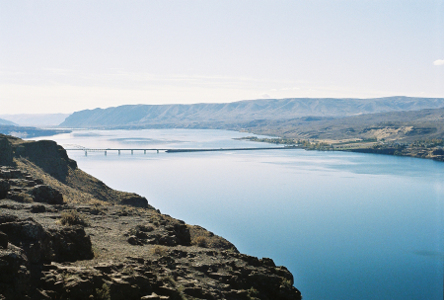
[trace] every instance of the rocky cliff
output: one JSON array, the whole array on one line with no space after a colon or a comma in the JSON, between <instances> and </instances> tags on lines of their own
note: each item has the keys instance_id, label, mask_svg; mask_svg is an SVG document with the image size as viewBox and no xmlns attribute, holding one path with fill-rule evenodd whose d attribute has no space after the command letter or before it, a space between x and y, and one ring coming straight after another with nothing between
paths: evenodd
<instances>
[{"instance_id":1,"label":"rocky cliff","mask_svg":"<svg viewBox=\"0 0 444 300\"><path fill-rule=\"evenodd\" d=\"M231 243L199 226L193 226L156 211L142 196L112 190L101 182L78 169L75 161L69 159L63 148L51 141L29 142L7 136L0 137L0 299L197 299L301 299L301 294L293 285L293 275L284 267L276 266L270 258L260 259L239 253Z\"/></svg>"}]
</instances>

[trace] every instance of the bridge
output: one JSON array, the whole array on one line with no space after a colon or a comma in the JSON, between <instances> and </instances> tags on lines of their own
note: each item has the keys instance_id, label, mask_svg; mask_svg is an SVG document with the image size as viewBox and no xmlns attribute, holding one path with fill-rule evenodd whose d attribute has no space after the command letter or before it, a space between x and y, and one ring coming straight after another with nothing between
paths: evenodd
<instances>
[{"instance_id":1,"label":"bridge","mask_svg":"<svg viewBox=\"0 0 444 300\"><path fill-rule=\"evenodd\" d=\"M161 151L168 153L191 152L202 152L225 151L243 151L266 150L272 150L281 149L279 150L288 149L297 149L297 146L283 146L279 147L263 147L241 148L202 148L204 149L194 148L196 149L190 148L179 149L169 148L82 148L65 148L66 151L84 151L86 157L89 152L103 152L106 157L108 152L112 151L117 152L119 156L122 151L130 151L132 156L134 153L134 151L142 151L145 155L147 151L151 151L159 153Z\"/></svg>"}]
</instances>

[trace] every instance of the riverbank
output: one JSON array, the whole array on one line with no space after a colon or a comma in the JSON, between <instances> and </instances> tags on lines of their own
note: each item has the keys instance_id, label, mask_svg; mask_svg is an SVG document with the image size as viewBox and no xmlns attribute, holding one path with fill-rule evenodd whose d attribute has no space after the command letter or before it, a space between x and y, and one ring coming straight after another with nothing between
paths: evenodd
<instances>
[{"instance_id":1,"label":"riverbank","mask_svg":"<svg viewBox=\"0 0 444 300\"><path fill-rule=\"evenodd\" d=\"M337 140L306 140L286 138L259 138L253 136L240 139L258 142L263 142L294 147L309 150L332 151L343 151L380 154L401 156L405 156L429 159L440 161L444 161L444 141L441 139L426 141L416 141L412 143L400 143L392 141L388 142L382 141L375 139Z\"/></svg>"}]
</instances>

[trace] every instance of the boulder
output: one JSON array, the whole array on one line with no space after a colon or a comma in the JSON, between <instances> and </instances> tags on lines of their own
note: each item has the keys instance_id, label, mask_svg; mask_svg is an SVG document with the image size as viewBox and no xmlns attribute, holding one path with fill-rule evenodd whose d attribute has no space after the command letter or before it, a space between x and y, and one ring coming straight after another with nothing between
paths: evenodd
<instances>
[{"instance_id":1,"label":"boulder","mask_svg":"<svg viewBox=\"0 0 444 300\"><path fill-rule=\"evenodd\" d=\"M128 242L133 245L155 244L169 246L174 246L178 245L189 246L190 244L190 234L187 226L179 221L173 219L163 220L164 223L166 225L154 228L152 225L138 225L131 229L130 228Z\"/></svg>"},{"instance_id":2,"label":"boulder","mask_svg":"<svg viewBox=\"0 0 444 300\"><path fill-rule=\"evenodd\" d=\"M11 214L0 214L0 224L1 224L9 222L13 222L18 220L20 219L16 216Z\"/></svg>"},{"instance_id":3,"label":"boulder","mask_svg":"<svg viewBox=\"0 0 444 300\"><path fill-rule=\"evenodd\" d=\"M0 248L6 249L8 246L9 239L7 234L4 234L6 233L0 231Z\"/></svg>"},{"instance_id":4,"label":"boulder","mask_svg":"<svg viewBox=\"0 0 444 300\"><path fill-rule=\"evenodd\" d=\"M148 208L148 202L146 198L138 195L132 195L132 196L125 198L121 200L120 204L125 205L127 205L137 207Z\"/></svg>"},{"instance_id":5,"label":"boulder","mask_svg":"<svg viewBox=\"0 0 444 300\"><path fill-rule=\"evenodd\" d=\"M50 242L48 233L43 228L40 224L31 219L26 219L22 220L17 220L12 222L8 222L0 224L0 230L8 235L10 243L11 243L22 248L26 254L28 259L32 263L39 263L43 258L44 260L49 253L47 245L48 246Z\"/></svg>"},{"instance_id":6,"label":"boulder","mask_svg":"<svg viewBox=\"0 0 444 300\"><path fill-rule=\"evenodd\" d=\"M51 236L51 241L52 249L51 249L54 254L52 260L61 262L66 261L72 261L90 259L94 258L90 236L86 235L85 231L83 227L79 225L75 225L73 226L65 227L61 230L55 229L50 230Z\"/></svg>"},{"instance_id":7,"label":"boulder","mask_svg":"<svg viewBox=\"0 0 444 300\"><path fill-rule=\"evenodd\" d=\"M62 146L56 144L56 142L48 140L41 140L39 141L31 141L19 143L15 148L15 156L20 156L29 160L38 166L44 171L55 178L63 182L65 181L69 168L76 169L77 167L77 163L69 158Z\"/></svg>"},{"instance_id":8,"label":"boulder","mask_svg":"<svg viewBox=\"0 0 444 300\"><path fill-rule=\"evenodd\" d=\"M12 165L13 161L13 152L12 148L11 143L9 140L11 137L0 134L0 165Z\"/></svg>"},{"instance_id":9,"label":"boulder","mask_svg":"<svg viewBox=\"0 0 444 300\"><path fill-rule=\"evenodd\" d=\"M31 206L31 212L34 213L42 213L46 211L46 207L44 205L38 204L36 204Z\"/></svg>"},{"instance_id":10,"label":"boulder","mask_svg":"<svg viewBox=\"0 0 444 300\"><path fill-rule=\"evenodd\" d=\"M10 190L10 186L9 181L1 179L0 180L0 199L2 199L6 198L9 190Z\"/></svg>"},{"instance_id":11,"label":"boulder","mask_svg":"<svg viewBox=\"0 0 444 300\"><path fill-rule=\"evenodd\" d=\"M0 215L0 231L5 233L9 238L10 243L20 246L25 252L28 258L31 263L39 263L47 261L56 261L60 262L69 261L73 261L85 259L92 259L94 256L90 238L85 232L82 226L77 225L60 228L54 228L47 231L38 223L31 218L25 219L20 219L11 215Z\"/></svg>"},{"instance_id":12,"label":"boulder","mask_svg":"<svg viewBox=\"0 0 444 300\"><path fill-rule=\"evenodd\" d=\"M444 155L444 149L439 148L434 150L433 150L432 154L435 155Z\"/></svg>"},{"instance_id":13,"label":"boulder","mask_svg":"<svg viewBox=\"0 0 444 300\"><path fill-rule=\"evenodd\" d=\"M28 293L30 285L31 275L28 266L28 260L23 250L13 245L9 245L7 249L0 249L0 299L9 299L13 300L17 299L27 299L26 296Z\"/></svg>"},{"instance_id":14,"label":"boulder","mask_svg":"<svg viewBox=\"0 0 444 300\"><path fill-rule=\"evenodd\" d=\"M39 202L44 202L50 204L63 204L63 198L62 194L58 191L46 185L37 185L31 190L31 194L34 198L34 201Z\"/></svg>"},{"instance_id":15,"label":"boulder","mask_svg":"<svg viewBox=\"0 0 444 300\"><path fill-rule=\"evenodd\" d=\"M16 240L20 243L24 241L36 241L44 239L47 235L47 233L40 224L36 222L33 219L29 218L21 220L16 220L9 222L4 222L0 224L0 231L4 232L11 238L11 242L15 243L13 242Z\"/></svg>"}]
</instances>

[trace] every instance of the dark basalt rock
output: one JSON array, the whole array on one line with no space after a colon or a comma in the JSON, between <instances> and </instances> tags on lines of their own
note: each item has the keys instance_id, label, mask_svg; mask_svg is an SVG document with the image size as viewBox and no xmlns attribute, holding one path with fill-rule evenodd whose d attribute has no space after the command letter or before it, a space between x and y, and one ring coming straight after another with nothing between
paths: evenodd
<instances>
[{"instance_id":1,"label":"dark basalt rock","mask_svg":"<svg viewBox=\"0 0 444 300\"><path fill-rule=\"evenodd\" d=\"M129 235L128 242L133 245L155 244L159 245L172 246L182 245L183 246L189 246L191 243L189 228L184 224L177 220L173 219L163 221L163 226L155 227L151 224L147 225L138 225L130 230Z\"/></svg>"},{"instance_id":2,"label":"dark basalt rock","mask_svg":"<svg viewBox=\"0 0 444 300\"><path fill-rule=\"evenodd\" d=\"M225 299L240 300L260 299L265 300L301 300L301 293L292 286L293 278L290 272L284 268L267 266L261 264L257 266L249 264L252 258L245 255L235 254L229 255L225 253L217 252L213 253L215 260L206 265L196 262L190 261L186 264L181 264L184 255L171 255L163 256L156 260L133 259L129 258L121 263L113 263L101 264L91 268L66 266L59 264L53 264L42 269L39 288L52 295L57 299L87 299L89 295L93 295L95 299L104 299L105 294L110 299L168 299L172 300L191 299L208 299L221 300ZM209 254L205 251L194 253L201 257ZM64 274L65 280L60 281L60 274ZM181 268L175 268L178 264Z\"/></svg>"},{"instance_id":3,"label":"dark basalt rock","mask_svg":"<svg viewBox=\"0 0 444 300\"><path fill-rule=\"evenodd\" d=\"M444 149L436 149L431 153L434 155L444 155Z\"/></svg>"},{"instance_id":4,"label":"dark basalt rock","mask_svg":"<svg viewBox=\"0 0 444 300\"><path fill-rule=\"evenodd\" d=\"M22 220L17 220L0 224L0 230L8 235L11 243L23 249L28 259L32 263L38 263L43 260L49 255L50 251L48 247L50 243L50 237L40 224L31 219L26 219Z\"/></svg>"},{"instance_id":5,"label":"dark basalt rock","mask_svg":"<svg viewBox=\"0 0 444 300\"><path fill-rule=\"evenodd\" d=\"M31 190L31 194L34 198L34 201L39 202L44 202L50 204L63 204L63 198L62 194L58 191L46 185L37 185Z\"/></svg>"},{"instance_id":6,"label":"dark basalt rock","mask_svg":"<svg viewBox=\"0 0 444 300\"><path fill-rule=\"evenodd\" d=\"M6 223L9 222L14 222L20 219L16 216L11 214L0 214L0 224Z\"/></svg>"},{"instance_id":7,"label":"dark basalt rock","mask_svg":"<svg viewBox=\"0 0 444 300\"><path fill-rule=\"evenodd\" d=\"M94 256L92 249L91 241L89 236L87 236L83 227L79 225L75 225L73 226L65 227L60 230L56 229L50 230L51 236L51 250L53 254L52 260L61 262L68 261L75 261L79 260L92 259Z\"/></svg>"},{"instance_id":8,"label":"dark basalt rock","mask_svg":"<svg viewBox=\"0 0 444 300\"><path fill-rule=\"evenodd\" d=\"M64 148L57 144L56 142L47 140L39 140L41 141L36 141L21 143L15 147L15 155L23 157L33 162L47 173L57 179L63 182L68 174L68 167L77 168L77 163L69 158Z\"/></svg>"},{"instance_id":9,"label":"dark basalt rock","mask_svg":"<svg viewBox=\"0 0 444 300\"><path fill-rule=\"evenodd\" d=\"M0 179L0 199L2 199L6 198L8 193L10 189L10 185L8 181Z\"/></svg>"},{"instance_id":10,"label":"dark basalt rock","mask_svg":"<svg viewBox=\"0 0 444 300\"><path fill-rule=\"evenodd\" d=\"M0 231L0 248L6 249L8 247L9 239L8 235L3 232Z\"/></svg>"},{"instance_id":11,"label":"dark basalt rock","mask_svg":"<svg viewBox=\"0 0 444 300\"><path fill-rule=\"evenodd\" d=\"M36 204L31 206L31 212L34 213L42 213L46 211L46 207L44 205L38 204Z\"/></svg>"},{"instance_id":12,"label":"dark basalt rock","mask_svg":"<svg viewBox=\"0 0 444 300\"><path fill-rule=\"evenodd\" d=\"M5 249L0 249L0 299L16 300L31 299L27 296L30 286L31 275L29 269L29 264L26 256L23 250L11 244Z\"/></svg>"},{"instance_id":13,"label":"dark basalt rock","mask_svg":"<svg viewBox=\"0 0 444 300\"><path fill-rule=\"evenodd\" d=\"M127 205L137 207L148 208L148 202L146 198L135 194L132 196L121 200L120 204L123 205Z\"/></svg>"},{"instance_id":14,"label":"dark basalt rock","mask_svg":"<svg viewBox=\"0 0 444 300\"><path fill-rule=\"evenodd\" d=\"M2 299L15 300L30 299L27 295L30 288L31 275L27 258L22 249L18 248L13 245L9 245L7 249L0 249L0 296L4 295Z\"/></svg>"},{"instance_id":15,"label":"dark basalt rock","mask_svg":"<svg viewBox=\"0 0 444 300\"><path fill-rule=\"evenodd\" d=\"M5 135L0 135L0 165L12 165L13 163L13 152L11 142L8 140L12 137L3 136Z\"/></svg>"},{"instance_id":16,"label":"dark basalt rock","mask_svg":"<svg viewBox=\"0 0 444 300\"><path fill-rule=\"evenodd\" d=\"M181 221L164 215L150 218L148 223L132 226L130 239L134 244L141 243L143 248L150 247L153 251L150 257L129 257L119 260L88 262L88 266L70 262L93 258L91 242L89 237L82 226L54 227L45 227L31 218L22 218L9 214L0 214L0 230L6 232L11 239L6 249L0 247L0 299L83 299L171 299L208 299L221 300L225 299L300 300L302 295L293 285L293 275L284 267L276 267L273 261L268 258L261 259L231 251L216 249L207 249L190 246L188 226ZM149 246L153 234L158 235L157 242L161 245L169 236L175 241L174 246ZM114 214L109 214L109 221L115 220ZM30 213L27 209L22 211Z\"/></svg>"},{"instance_id":17,"label":"dark basalt rock","mask_svg":"<svg viewBox=\"0 0 444 300\"><path fill-rule=\"evenodd\" d=\"M78 225L66 227L59 229L51 229L48 231L43 228L42 225L30 218L22 220L10 217L10 215L0 216L0 231L4 232L9 238L11 243L22 248L25 252L30 262L35 263L40 263L46 261L74 261L82 259L90 259L94 256L90 239L86 234L83 227Z\"/></svg>"},{"instance_id":18,"label":"dark basalt rock","mask_svg":"<svg viewBox=\"0 0 444 300\"><path fill-rule=\"evenodd\" d=\"M21 219L15 216L5 214L0 216L0 299L22 300L23 299L52 299L48 294L42 295L42 294L31 296L37 292L34 285L30 292L32 272L34 277L38 274L43 267L45 263L53 261L63 262L94 258L90 239L81 226L75 226L46 230L41 225L30 218L26 219ZM71 288L77 292L72 294L71 299L87 299L94 291L89 289L87 294L81 293L85 285L92 288L91 282L74 282L67 281L61 286L66 285L65 289L70 290ZM54 294L57 290L61 291L57 286L57 282L53 280L54 290L48 292ZM45 281L40 284L49 284Z\"/></svg>"}]
</instances>

